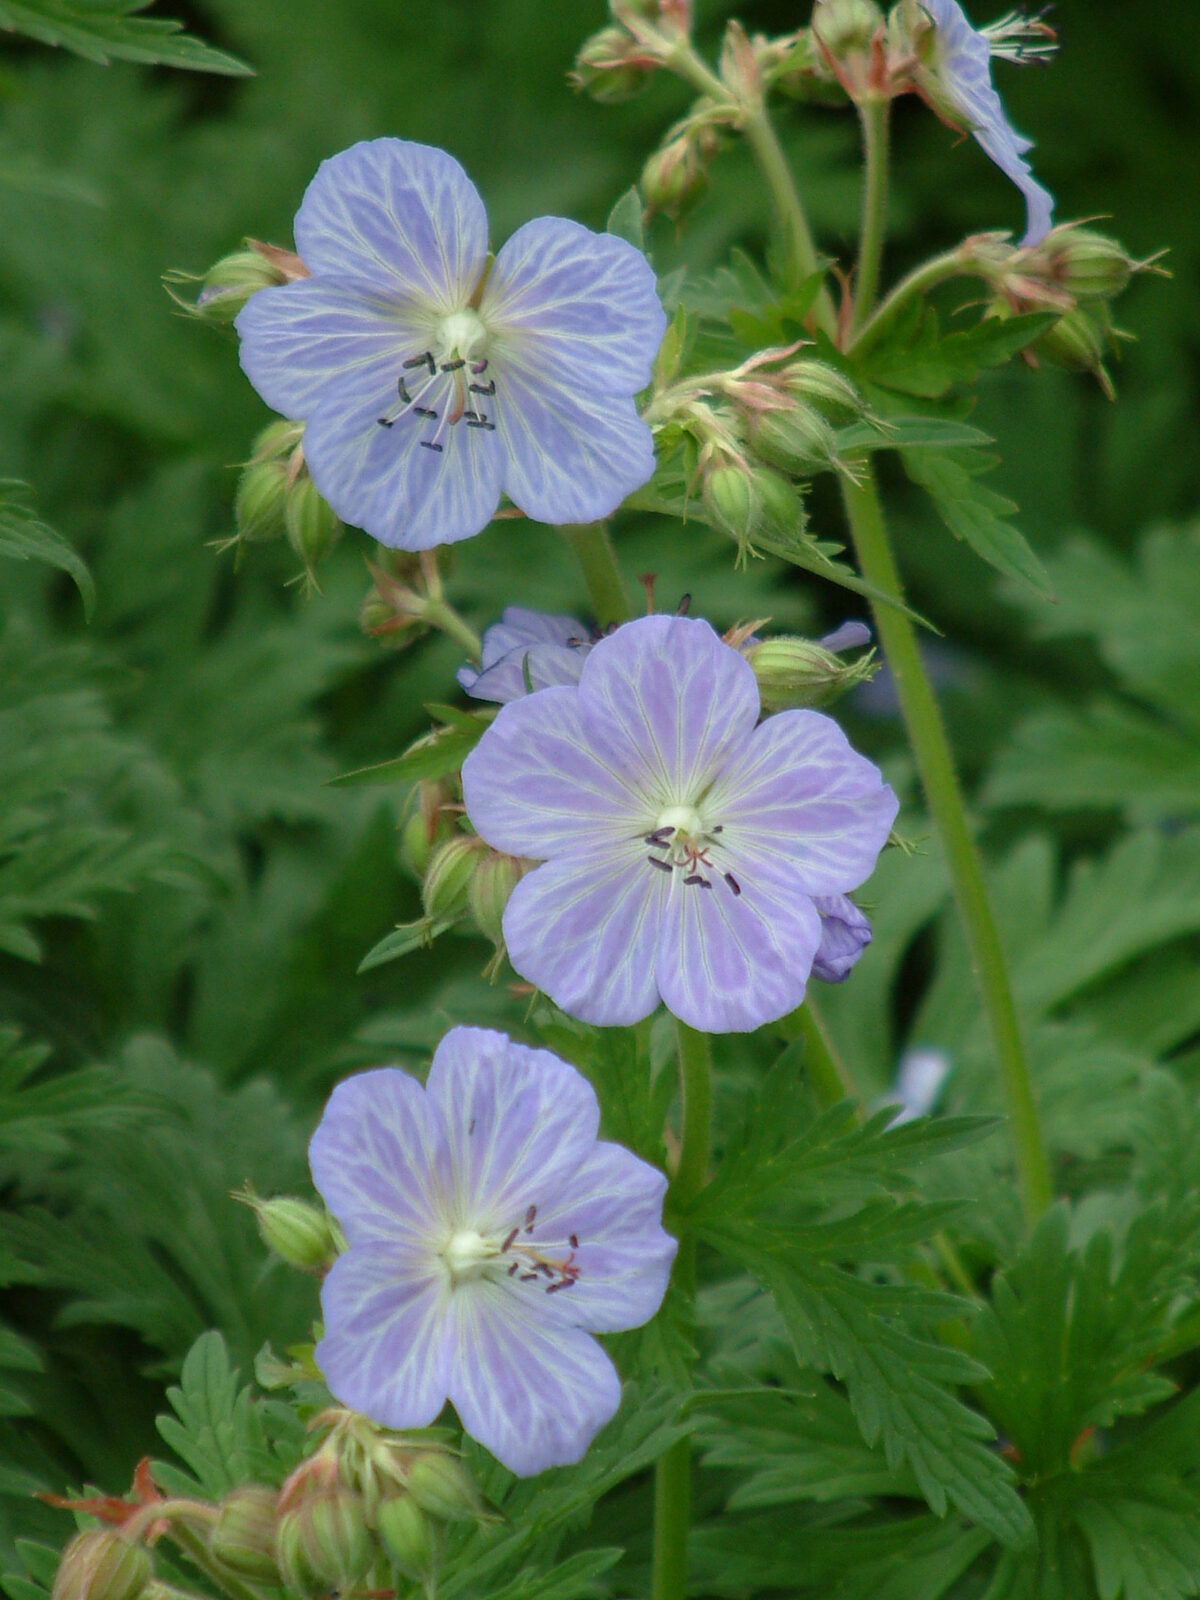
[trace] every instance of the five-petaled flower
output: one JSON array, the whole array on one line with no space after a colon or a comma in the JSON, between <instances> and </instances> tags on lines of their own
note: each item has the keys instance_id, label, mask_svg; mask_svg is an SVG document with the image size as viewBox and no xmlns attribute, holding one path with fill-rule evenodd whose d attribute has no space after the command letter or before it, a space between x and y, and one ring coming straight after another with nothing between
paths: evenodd
<instances>
[{"instance_id":1,"label":"five-petaled flower","mask_svg":"<svg viewBox=\"0 0 1200 1600\"><path fill-rule=\"evenodd\" d=\"M340 517L389 545L413 550L467 538L487 526L503 492L530 517L550 523L583 523L607 516L654 472L653 442L632 398L646 384L666 324L652 270L632 245L562 218L541 218L519 228L490 264L484 204L458 163L447 152L387 137L360 143L322 163L306 192L294 225L297 249L310 275L254 294L236 320L243 368L262 398L288 417L305 421L304 453L313 481Z\"/></svg>"},{"instance_id":2,"label":"five-petaled flower","mask_svg":"<svg viewBox=\"0 0 1200 1600\"><path fill-rule=\"evenodd\" d=\"M664 1295L677 1243L661 1227L664 1175L619 1145L597 1140L599 1109L593 1089L575 1069L546 1051L522 1046L491 1030L456 1027L438 1045L425 1086L401 1069L385 1068L357 1075L336 1086L309 1148L314 1181L349 1242L321 1285L324 1331L315 1358L337 1400L390 1428L405 1429L431 1424L449 1398L465 1428L513 1472L525 1476L578 1460L620 1402L621 1384L611 1360L591 1334L637 1327L654 1315Z\"/></svg>"},{"instance_id":3,"label":"five-petaled flower","mask_svg":"<svg viewBox=\"0 0 1200 1600\"><path fill-rule=\"evenodd\" d=\"M504 704L527 693L553 685L578 683L584 660L595 639L587 628L571 616L544 613L511 605L504 610L499 622L486 629L483 636L480 670L466 664L457 671L457 681L466 693L475 698Z\"/></svg>"},{"instance_id":4,"label":"five-petaled flower","mask_svg":"<svg viewBox=\"0 0 1200 1600\"><path fill-rule=\"evenodd\" d=\"M463 794L470 821L493 848L542 862L517 885L503 915L504 936L513 967L569 1013L601 1025L632 1024L663 1002L676 1016L703 1032L750 1031L799 1005L823 935L818 897L842 896L868 878L895 818L898 802L874 765L853 751L835 722L815 711L785 711L760 723L757 684L749 664L702 620L654 615L626 624L593 645L576 686L548 687L505 705L463 766Z\"/></svg>"},{"instance_id":5,"label":"five-petaled flower","mask_svg":"<svg viewBox=\"0 0 1200 1600\"><path fill-rule=\"evenodd\" d=\"M919 0L936 27L931 72L925 83L936 106L967 126L982 149L1024 195L1027 208L1027 230L1021 243L1029 247L1040 242L1051 229L1054 198L1035 178L1025 157L1033 143L1012 129L991 79L991 58L995 54L1021 60L1042 58L1052 49L1053 32L1038 20L1010 15L989 29L977 30L970 23L957 0Z\"/></svg>"}]
</instances>

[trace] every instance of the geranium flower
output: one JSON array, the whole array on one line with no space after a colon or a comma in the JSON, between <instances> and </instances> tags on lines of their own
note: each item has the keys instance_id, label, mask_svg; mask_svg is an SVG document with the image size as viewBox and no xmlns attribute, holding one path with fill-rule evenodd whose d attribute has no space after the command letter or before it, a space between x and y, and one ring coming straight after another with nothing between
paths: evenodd
<instances>
[{"instance_id":1,"label":"geranium flower","mask_svg":"<svg viewBox=\"0 0 1200 1600\"><path fill-rule=\"evenodd\" d=\"M576 687L550 687L505 705L463 766L463 795L471 823L493 848L541 862L517 884L503 916L503 931L513 968L575 1017L598 1024L632 1024L663 1003L689 1025L708 1032L749 1031L799 1005L822 935L817 896L842 895L866 880L889 833L898 802L873 765L852 751L837 724L815 711L786 711L759 724L759 693L750 664L700 620L656 614L621 626L592 647Z\"/></svg>"},{"instance_id":2,"label":"geranium flower","mask_svg":"<svg viewBox=\"0 0 1200 1600\"><path fill-rule=\"evenodd\" d=\"M577 684L583 662L595 639L585 626L570 616L543 613L511 605L502 612L500 621L484 631L480 670L464 664L456 674L459 685L472 697L504 704L529 692L557 684Z\"/></svg>"},{"instance_id":3,"label":"geranium flower","mask_svg":"<svg viewBox=\"0 0 1200 1600\"><path fill-rule=\"evenodd\" d=\"M821 939L812 964L812 975L826 982L843 982L872 939L872 931L866 915L846 895L815 896L814 903L821 918Z\"/></svg>"},{"instance_id":4,"label":"geranium flower","mask_svg":"<svg viewBox=\"0 0 1200 1600\"><path fill-rule=\"evenodd\" d=\"M1002 103L991 81L991 58L995 54L1019 61L1042 58L1053 50L1053 31L1037 20L1009 15L989 29L975 30L956 0L920 0L936 28L931 73L925 84L936 107L966 124L982 149L1024 195L1027 207L1027 229L1021 244L1029 246L1039 243L1051 229L1054 199L1034 178L1025 154L1032 148L1032 142L1015 131L1007 119Z\"/></svg>"},{"instance_id":5,"label":"geranium flower","mask_svg":"<svg viewBox=\"0 0 1200 1600\"><path fill-rule=\"evenodd\" d=\"M336 1399L385 1426L400 1429L428 1426L450 1399L465 1430L519 1476L577 1461L620 1402L617 1369L591 1334L637 1327L654 1316L665 1292L677 1243L661 1229L665 1176L618 1145L597 1140L599 1109L593 1089L575 1069L545 1050L528 1048L490 1030L456 1027L438 1045L425 1086L402 1070L385 1068L356 1075L335 1087L309 1149L312 1178L349 1242L321 1285L325 1329L314 1356Z\"/></svg>"},{"instance_id":6,"label":"geranium flower","mask_svg":"<svg viewBox=\"0 0 1200 1600\"><path fill-rule=\"evenodd\" d=\"M653 474L653 440L631 397L647 384L665 325L652 271L640 253L623 240L557 217L534 220L518 230L489 265L486 217L481 199L458 163L445 152L396 138L359 143L322 163L306 192L295 222L296 247L310 276L254 294L236 320L243 368L260 395L284 416L305 420L304 453L314 483L339 516L390 546L414 550L470 537L489 523L503 490L529 516L550 523L581 523L605 517Z\"/></svg>"}]
</instances>

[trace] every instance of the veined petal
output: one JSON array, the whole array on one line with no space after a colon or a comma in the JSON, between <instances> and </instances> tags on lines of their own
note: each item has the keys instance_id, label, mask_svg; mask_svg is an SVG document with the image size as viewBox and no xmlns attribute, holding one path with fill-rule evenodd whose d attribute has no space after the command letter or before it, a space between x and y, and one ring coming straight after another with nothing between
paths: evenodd
<instances>
[{"instance_id":1,"label":"veined petal","mask_svg":"<svg viewBox=\"0 0 1200 1600\"><path fill-rule=\"evenodd\" d=\"M666 1176L619 1145L601 1141L583 1161L557 1203L538 1207L538 1232L560 1241L576 1236L575 1260L580 1276L569 1288L552 1296L553 1310L566 1320L595 1332L619 1331L643 1325L656 1313L667 1287L678 1242L664 1231L661 1221Z\"/></svg>"},{"instance_id":2,"label":"veined petal","mask_svg":"<svg viewBox=\"0 0 1200 1600\"><path fill-rule=\"evenodd\" d=\"M566 385L586 394L632 395L646 386L667 324L652 270L641 252L615 235L598 234L570 220L549 217L533 220L517 231L497 254L481 303L481 315L496 332L496 354L510 352L542 371L554 370Z\"/></svg>"},{"instance_id":3,"label":"veined petal","mask_svg":"<svg viewBox=\"0 0 1200 1600\"><path fill-rule=\"evenodd\" d=\"M531 519L557 524L594 522L609 515L654 473L653 438L629 396L585 394L566 384L554 370L517 365L509 353L497 351L490 368L496 373L495 424L507 455L504 491Z\"/></svg>"},{"instance_id":4,"label":"veined petal","mask_svg":"<svg viewBox=\"0 0 1200 1600\"><path fill-rule=\"evenodd\" d=\"M360 142L322 163L307 189L295 222L296 248L311 273L370 285L397 301L414 301L442 315L465 306L482 274L487 254L487 225L483 202L458 162L445 151L392 137Z\"/></svg>"},{"instance_id":5,"label":"veined petal","mask_svg":"<svg viewBox=\"0 0 1200 1600\"><path fill-rule=\"evenodd\" d=\"M503 932L513 968L571 1015L603 1026L629 1025L650 1014L658 1002L654 971L660 916L669 885L667 875L649 865L642 840L556 857L519 880L503 915ZM557 691L548 690L534 698L539 700Z\"/></svg>"},{"instance_id":6,"label":"veined petal","mask_svg":"<svg viewBox=\"0 0 1200 1600\"><path fill-rule=\"evenodd\" d=\"M503 704L548 687L578 684L585 657L581 650L554 644L525 644L514 648L506 655L481 671L465 666L456 673L458 683L471 697Z\"/></svg>"},{"instance_id":7,"label":"veined petal","mask_svg":"<svg viewBox=\"0 0 1200 1600\"><path fill-rule=\"evenodd\" d=\"M596 1141L600 1115L595 1093L581 1074L548 1051L524 1046L495 1031L461 1026L451 1030L438 1045L427 1081L426 1096L443 1132L448 1192L453 1193L458 1216L475 1227L504 1230L522 1220L529 1204L538 1206L570 1183Z\"/></svg>"},{"instance_id":8,"label":"veined petal","mask_svg":"<svg viewBox=\"0 0 1200 1600\"><path fill-rule=\"evenodd\" d=\"M249 381L268 405L292 419L308 419L332 379L353 376L363 387L389 389L388 402L395 400L396 380L403 359L425 340L422 321L408 307L394 305L370 291L309 277L254 293L234 322L240 338L239 359Z\"/></svg>"},{"instance_id":9,"label":"veined petal","mask_svg":"<svg viewBox=\"0 0 1200 1600\"><path fill-rule=\"evenodd\" d=\"M709 803L725 825L723 843L738 874L747 851L760 858L786 860L796 890L805 895L841 894L858 886L870 875L897 813L899 802L873 763L853 751L840 727L824 714L797 709L771 716L753 732L740 763L730 767L713 791Z\"/></svg>"},{"instance_id":10,"label":"veined petal","mask_svg":"<svg viewBox=\"0 0 1200 1600\"><path fill-rule=\"evenodd\" d=\"M413 551L470 537L485 527L498 505L503 467L502 453L495 434L406 413L386 428L378 420L397 408L396 370L370 369L332 380L305 428L304 455L317 488L344 521L361 528L384 544ZM441 450L432 450L424 443L436 438Z\"/></svg>"},{"instance_id":11,"label":"veined petal","mask_svg":"<svg viewBox=\"0 0 1200 1600\"><path fill-rule=\"evenodd\" d=\"M313 1181L351 1243L398 1239L412 1244L427 1236L441 1205L434 1177L439 1138L420 1083L395 1067L358 1073L336 1085L308 1149Z\"/></svg>"},{"instance_id":12,"label":"veined petal","mask_svg":"<svg viewBox=\"0 0 1200 1600\"><path fill-rule=\"evenodd\" d=\"M321 1285L321 1305L327 1331L313 1354L336 1399L388 1427L399 1429L425 1427L436 1418L447 1398L449 1278L444 1271L430 1270L428 1261L392 1243L356 1244L336 1261Z\"/></svg>"},{"instance_id":13,"label":"veined petal","mask_svg":"<svg viewBox=\"0 0 1200 1600\"><path fill-rule=\"evenodd\" d=\"M572 647L590 643L588 629L574 617L562 614L548 614L517 606L508 606L504 610L499 621L485 630L482 643L482 665L485 670L520 646L545 645Z\"/></svg>"},{"instance_id":14,"label":"veined petal","mask_svg":"<svg viewBox=\"0 0 1200 1600\"><path fill-rule=\"evenodd\" d=\"M752 733L759 711L759 695L753 671L742 656L722 643L706 621L675 616L653 615L634 621L598 643L590 653L580 680L579 697L584 733L590 747L628 772L640 791L652 797L655 809L694 799Z\"/></svg>"},{"instance_id":15,"label":"veined petal","mask_svg":"<svg viewBox=\"0 0 1200 1600\"><path fill-rule=\"evenodd\" d=\"M504 705L462 768L463 795L468 816L479 834L496 850L542 860L568 850L627 839L650 824L645 808L618 767L594 754L580 720L578 689L554 686Z\"/></svg>"},{"instance_id":16,"label":"veined petal","mask_svg":"<svg viewBox=\"0 0 1200 1600\"><path fill-rule=\"evenodd\" d=\"M533 1319L523 1298L501 1285L480 1283L453 1297L454 1331L449 1374L449 1396L466 1431L486 1446L511 1472L528 1477L553 1467L579 1461L599 1429L614 1415L620 1403L621 1383L611 1360L595 1340L579 1329Z\"/></svg>"},{"instance_id":17,"label":"veined petal","mask_svg":"<svg viewBox=\"0 0 1200 1600\"><path fill-rule=\"evenodd\" d=\"M782 873L762 860L739 864L740 895L734 895L719 878L708 891L699 885L686 885L676 873L664 912L656 967L658 987L669 1010L694 1029L710 1033L749 1032L794 1010L802 1001L812 961L820 941L820 919L810 899L798 891L789 862Z\"/></svg>"}]
</instances>

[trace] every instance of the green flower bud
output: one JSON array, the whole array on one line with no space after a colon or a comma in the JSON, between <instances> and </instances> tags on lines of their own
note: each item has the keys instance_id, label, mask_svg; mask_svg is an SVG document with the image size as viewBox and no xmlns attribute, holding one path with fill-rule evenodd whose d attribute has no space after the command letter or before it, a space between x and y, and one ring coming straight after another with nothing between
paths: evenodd
<instances>
[{"instance_id":1,"label":"green flower bud","mask_svg":"<svg viewBox=\"0 0 1200 1600\"><path fill-rule=\"evenodd\" d=\"M835 462L835 437L831 425L819 412L807 405L799 405L789 410L756 413L747 420L747 433L752 447L762 460L798 477L808 477L832 467Z\"/></svg>"},{"instance_id":2,"label":"green flower bud","mask_svg":"<svg viewBox=\"0 0 1200 1600\"><path fill-rule=\"evenodd\" d=\"M1075 371L1089 371L1094 375L1109 399L1115 399L1115 388L1104 364L1104 356L1113 345L1113 327L1106 306L1100 301L1088 307L1080 306L1062 316L1033 346L1034 352L1058 366Z\"/></svg>"},{"instance_id":3,"label":"green flower bud","mask_svg":"<svg viewBox=\"0 0 1200 1600\"><path fill-rule=\"evenodd\" d=\"M261 1236L269 1249L287 1263L302 1270L326 1271L339 1255L339 1243L332 1221L323 1208L297 1197L283 1196L265 1199L248 1192L237 1196L254 1208Z\"/></svg>"},{"instance_id":4,"label":"green flower bud","mask_svg":"<svg viewBox=\"0 0 1200 1600\"><path fill-rule=\"evenodd\" d=\"M390 1558L404 1575L416 1580L430 1569L433 1554L430 1524L427 1514L409 1493L401 1493L382 1502L377 1512L376 1531L380 1542Z\"/></svg>"},{"instance_id":5,"label":"green flower bud","mask_svg":"<svg viewBox=\"0 0 1200 1600\"><path fill-rule=\"evenodd\" d=\"M278 1522L276 1551L279 1570L285 1585L308 1597L323 1594L332 1589L345 1590L367 1574L375 1552L361 1498L343 1486L337 1484L304 1499L283 1514Z\"/></svg>"},{"instance_id":6,"label":"green flower bud","mask_svg":"<svg viewBox=\"0 0 1200 1600\"><path fill-rule=\"evenodd\" d=\"M819 0L811 23L825 51L839 60L852 51L860 52L869 49L871 41L884 21L883 13L873 0Z\"/></svg>"},{"instance_id":7,"label":"green flower bud","mask_svg":"<svg viewBox=\"0 0 1200 1600\"><path fill-rule=\"evenodd\" d=\"M770 712L793 708L818 707L828 703L857 684L870 678L876 669L873 652L849 662L815 642L800 637L775 637L747 647L745 652L758 682L763 711Z\"/></svg>"},{"instance_id":8,"label":"green flower bud","mask_svg":"<svg viewBox=\"0 0 1200 1600\"><path fill-rule=\"evenodd\" d=\"M645 164L641 178L641 187L650 211L663 213L674 218L679 217L699 200L708 185L708 178L695 140L680 138L673 141L651 155Z\"/></svg>"},{"instance_id":9,"label":"green flower bud","mask_svg":"<svg viewBox=\"0 0 1200 1600\"><path fill-rule=\"evenodd\" d=\"M65 1547L53 1583L51 1600L141 1600L153 1577L153 1563L147 1549L124 1538L112 1528L101 1528L77 1534Z\"/></svg>"},{"instance_id":10,"label":"green flower bud","mask_svg":"<svg viewBox=\"0 0 1200 1600\"><path fill-rule=\"evenodd\" d=\"M852 382L833 366L818 360L798 361L784 370L785 381L788 391L797 398L814 406L826 416L838 421L861 417L866 410L865 402Z\"/></svg>"},{"instance_id":11,"label":"green flower bud","mask_svg":"<svg viewBox=\"0 0 1200 1600\"><path fill-rule=\"evenodd\" d=\"M423 1511L440 1520L449 1521L481 1518L487 1514L482 1498L474 1481L459 1459L444 1452L430 1452L418 1455L408 1471L406 1485L409 1495Z\"/></svg>"},{"instance_id":12,"label":"green flower bud","mask_svg":"<svg viewBox=\"0 0 1200 1600\"><path fill-rule=\"evenodd\" d=\"M280 461L253 462L244 469L238 483L235 499L235 519L240 538L247 542L263 542L282 536L286 530L285 506L288 490L288 474L286 466Z\"/></svg>"},{"instance_id":13,"label":"green flower bud","mask_svg":"<svg viewBox=\"0 0 1200 1600\"><path fill-rule=\"evenodd\" d=\"M343 525L336 514L320 494L307 472L301 472L289 488L284 501L284 516L285 528L291 547L304 564L307 571L312 572L341 536Z\"/></svg>"},{"instance_id":14,"label":"green flower bud","mask_svg":"<svg viewBox=\"0 0 1200 1600\"><path fill-rule=\"evenodd\" d=\"M302 441L305 423L281 419L265 426L256 437L251 458L253 462L269 460L287 461Z\"/></svg>"},{"instance_id":15,"label":"green flower bud","mask_svg":"<svg viewBox=\"0 0 1200 1600\"><path fill-rule=\"evenodd\" d=\"M467 899L471 915L480 931L499 949L503 944L502 921L503 912L516 885L531 865L522 858L490 851L481 857L469 881Z\"/></svg>"},{"instance_id":16,"label":"green flower bud","mask_svg":"<svg viewBox=\"0 0 1200 1600\"><path fill-rule=\"evenodd\" d=\"M1084 228L1066 227L1055 229L1032 251L1025 269L1032 276L1046 278L1078 300L1109 300L1122 292L1139 266L1116 240Z\"/></svg>"},{"instance_id":17,"label":"green flower bud","mask_svg":"<svg viewBox=\"0 0 1200 1600\"><path fill-rule=\"evenodd\" d=\"M223 257L210 268L203 278L203 285L195 304L195 313L203 319L223 324L231 323L252 295L262 288L279 285L286 281L285 275L261 255L252 250L241 250Z\"/></svg>"},{"instance_id":18,"label":"green flower bud","mask_svg":"<svg viewBox=\"0 0 1200 1600\"><path fill-rule=\"evenodd\" d=\"M478 865L485 846L477 836L458 833L438 846L431 854L422 889L422 898L426 915L431 918L453 916L465 908L471 879Z\"/></svg>"},{"instance_id":19,"label":"green flower bud","mask_svg":"<svg viewBox=\"0 0 1200 1600\"><path fill-rule=\"evenodd\" d=\"M251 1485L235 1489L220 1503L218 1518L209 1536L208 1547L211 1554L232 1571L253 1581L275 1586L281 1582L276 1552L278 1491L263 1485Z\"/></svg>"},{"instance_id":20,"label":"green flower bud","mask_svg":"<svg viewBox=\"0 0 1200 1600\"><path fill-rule=\"evenodd\" d=\"M754 472L754 483L759 499L759 525L761 531L792 534L803 527L805 515L802 501L794 486L787 478L770 469L763 468Z\"/></svg>"},{"instance_id":21,"label":"green flower bud","mask_svg":"<svg viewBox=\"0 0 1200 1600\"><path fill-rule=\"evenodd\" d=\"M572 78L575 86L600 103L617 103L634 97L645 89L653 70L638 57L636 43L624 28L606 26L587 40L579 53Z\"/></svg>"},{"instance_id":22,"label":"green flower bud","mask_svg":"<svg viewBox=\"0 0 1200 1600\"><path fill-rule=\"evenodd\" d=\"M723 465L715 468L705 476L702 487L702 499L709 517L715 527L741 543L748 539L760 514L760 498L755 489L752 475L746 468L736 465Z\"/></svg>"}]
</instances>

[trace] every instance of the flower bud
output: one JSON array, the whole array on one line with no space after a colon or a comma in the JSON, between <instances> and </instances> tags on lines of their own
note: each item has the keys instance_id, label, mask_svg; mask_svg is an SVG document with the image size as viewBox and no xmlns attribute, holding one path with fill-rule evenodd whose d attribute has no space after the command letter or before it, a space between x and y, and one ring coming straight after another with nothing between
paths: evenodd
<instances>
[{"instance_id":1,"label":"flower bud","mask_svg":"<svg viewBox=\"0 0 1200 1600\"><path fill-rule=\"evenodd\" d=\"M226 324L231 323L252 295L262 288L280 285L286 281L285 275L256 251L246 249L227 255L214 264L204 276L203 285L195 304L195 313L205 320Z\"/></svg>"},{"instance_id":2,"label":"flower bud","mask_svg":"<svg viewBox=\"0 0 1200 1600\"><path fill-rule=\"evenodd\" d=\"M417 1455L407 1474L406 1485L409 1495L423 1511L440 1520L449 1521L480 1518L486 1514L483 1501L474 1480L458 1458L440 1450Z\"/></svg>"},{"instance_id":3,"label":"flower bud","mask_svg":"<svg viewBox=\"0 0 1200 1600\"><path fill-rule=\"evenodd\" d=\"M641 186L649 210L677 218L697 202L707 188L708 179L696 140L679 137L652 154L643 168Z\"/></svg>"},{"instance_id":4,"label":"flower bud","mask_svg":"<svg viewBox=\"0 0 1200 1600\"><path fill-rule=\"evenodd\" d=\"M339 1254L339 1243L330 1218L323 1208L297 1197L283 1196L265 1199L248 1192L237 1196L254 1208L261 1236L269 1249L287 1263L302 1270L323 1272L331 1266Z\"/></svg>"},{"instance_id":5,"label":"flower bud","mask_svg":"<svg viewBox=\"0 0 1200 1600\"><path fill-rule=\"evenodd\" d=\"M353 1585L367 1573L375 1552L361 1497L338 1483L302 1499L278 1519L276 1551L279 1571L286 1586L313 1597L333 1589L340 1591Z\"/></svg>"},{"instance_id":6,"label":"flower bud","mask_svg":"<svg viewBox=\"0 0 1200 1600\"><path fill-rule=\"evenodd\" d=\"M435 848L431 854L422 889L422 899L426 915L431 918L454 916L465 908L471 879L478 865L485 846L477 836L458 833Z\"/></svg>"},{"instance_id":7,"label":"flower bud","mask_svg":"<svg viewBox=\"0 0 1200 1600\"><path fill-rule=\"evenodd\" d=\"M140 1600L153 1578L153 1564L147 1549L126 1539L113 1529L101 1528L77 1534L65 1547L54 1579L51 1600Z\"/></svg>"},{"instance_id":8,"label":"flower bud","mask_svg":"<svg viewBox=\"0 0 1200 1600\"><path fill-rule=\"evenodd\" d=\"M1112 346L1113 336L1112 321L1103 302L1095 302L1089 307L1080 306L1062 316L1033 346L1034 352L1058 366L1075 371L1089 371L1094 375L1109 399L1115 399L1115 388L1104 364L1104 357Z\"/></svg>"},{"instance_id":9,"label":"flower bud","mask_svg":"<svg viewBox=\"0 0 1200 1600\"><path fill-rule=\"evenodd\" d=\"M250 1485L233 1490L220 1504L218 1518L209 1536L208 1547L211 1554L232 1571L253 1581L275 1586L281 1582L276 1553L278 1491L263 1485Z\"/></svg>"},{"instance_id":10,"label":"flower bud","mask_svg":"<svg viewBox=\"0 0 1200 1600\"><path fill-rule=\"evenodd\" d=\"M653 69L638 53L636 42L626 30L620 27L606 27L589 38L580 50L572 78L575 86L600 103L617 103L634 97L647 86Z\"/></svg>"},{"instance_id":11,"label":"flower bud","mask_svg":"<svg viewBox=\"0 0 1200 1600\"><path fill-rule=\"evenodd\" d=\"M251 458L252 462L271 460L291 461L297 446L301 444L304 432L304 423L283 419L279 419L263 428L256 437Z\"/></svg>"},{"instance_id":12,"label":"flower bud","mask_svg":"<svg viewBox=\"0 0 1200 1600\"><path fill-rule=\"evenodd\" d=\"M856 661L847 662L820 644L800 637L775 637L747 646L744 652L755 674L764 711L771 712L793 708L825 705L858 683L870 678L876 669L872 652Z\"/></svg>"},{"instance_id":13,"label":"flower bud","mask_svg":"<svg viewBox=\"0 0 1200 1600\"><path fill-rule=\"evenodd\" d=\"M821 45L828 54L839 60L852 52L864 52L869 49L873 38L884 22L883 14L875 0L820 0L813 13L812 25Z\"/></svg>"},{"instance_id":14,"label":"flower bud","mask_svg":"<svg viewBox=\"0 0 1200 1600\"><path fill-rule=\"evenodd\" d=\"M403 1574L416 1580L430 1569L433 1552L429 1517L410 1493L402 1493L384 1500L379 1507L376 1519L376 1531L380 1542L390 1558Z\"/></svg>"},{"instance_id":15,"label":"flower bud","mask_svg":"<svg viewBox=\"0 0 1200 1600\"><path fill-rule=\"evenodd\" d=\"M310 574L340 538L343 526L337 515L320 494L307 472L301 472L289 487L284 504L284 523L290 545Z\"/></svg>"},{"instance_id":16,"label":"flower bud","mask_svg":"<svg viewBox=\"0 0 1200 1600\"><path fill-rule=\"evenodd\" d=\"M808 477L832 467L836 460L835 437L831 425L818 411L807 405L799 405L789 410L757 413L747 420L747 433L752 447L762 460L798 477Z\"/></svg>"},{"instance_id":17,"label":"flower bud","mask_svg":"<svg viewBox=\"0 0 1200 1600\"><path fill-rule=\"evenodd\" d=\"M818 360L802 360L784 368L784 382L789 393L815 407L826 416L837 421L860 417L866 412L866 403L852 382L833 366Z\"/></svg>"},{"instance_id":18,"label":"flower bud","mask_svg":"<svg viewBox=\"0 0 1200 1600\"><path fill-rule=\"evenodd\" d=\"M782 533L792 532L803 522L803 510L794 487L779 474L765 468L752 469L734 464L715 468L704 480L702 498L713 525L738 541L742 548L759 533L772 530Z\"/></svg>"},{"instance_id":19,"label":"flower bud","mask_svg":"<svg viewBox=\"0 0 1200 1600\"><path fill-rule=\"evenodd\" d=\"M470 912L477 927L498 949L503 945L502 916L512 892L531 864L525 859L490 851L481 857L469 880L467 899Z\"/></svg>"},{"instance_id":20,"label":"flower bud","mask_svg":"<svg viewBox=\"0 0 1200 1600\"><path fill-rule=\"evenodd\" d=\"M1078 300L1109 300L1122 292L1139 266L1117 241L1088 229L1068 226L1053 229L1041 243L1029 252L1024 270L1032 277L1044 277Z\"/></svg>"},{"instance_id":21,"label":"flower bud","mask_svg":"<svg viewBox=\"0 0 1200 1600\"><path fill-rule=\"evenodd\" d=\"M265 461L251 464L242 471L235 494L235 518L239 537L246 542L263 542L282 536L286 530L285 509L288 487L287 468L279 461Z\"/></svg>"}]
</instances>

